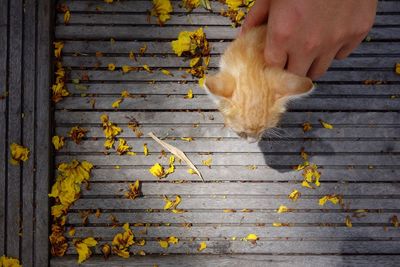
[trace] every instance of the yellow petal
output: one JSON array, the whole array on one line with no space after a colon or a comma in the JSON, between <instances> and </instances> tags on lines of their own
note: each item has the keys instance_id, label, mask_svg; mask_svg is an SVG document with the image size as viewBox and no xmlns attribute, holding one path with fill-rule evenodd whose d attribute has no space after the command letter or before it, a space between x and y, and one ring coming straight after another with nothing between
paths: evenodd
<instances>
[{"instance_id":1,"label":"yellow petal","mask_svg":"<svg viewBox=\"0 0 400 267\"><path fill-rule=\"evenodd\" d=\"M164 168L158 163L154 164L150 169L151 170L149 170L151 174L159 178L161 178L165 176Z\"/></svg>"},{"instance_id":2,"label":"yellow petal","mask_svg":"<svg viewBox=\"0 0 400 267\"><path fill-rule=\"evenodd\" d=\"M165 69L161 69L161 72L165 75L169 76L173 76L173 74L169 71Z\"/></svg>"},{"instance_id":3,"label":"yellow petal","mask_svg":"<svg viewBox=\"0 0 400 267\"><path fill-rule=\"evenodd\" d=\"M64 145L64 137L60 136L53 136L52 138L52 142L54 146L55 149L58 150L62 149Z\"/></svg>"},{"instance_id":4,"label":"yellow petal","mask_svg":"<svg viewBox=\"0 0 400 267\"><path fill-rule=\"evenodd\" d=\"M123 99L121 98L119 99L118 99L114 102L112 104L112 108L119 108L120 104L121 102L122 104Z\"/></svg>"},{"instance_id":5,"label":"yellow petal","mask_svg":"<svg viewBox=\"0 0 400 267\"><path fill-rule=\"evenodd\" d=\"M146 142L144 145L143 143L143 151L145 156L146 156L150 153L149 152Z\"/></svg>"},{"instance_id":6,"label":"yellow petal","mask_svg":"<svg viewBox=\"0 0 400 267\"><path fill-rule=\"evenodd\" d=\"M281 204L277 211L277 213L284 213L289 211L289 210L286 206L282 205Z\"/></svg>"},{"instance_id":7,"label":"yellow petal","mask_svg":"<svg viewBox=\"0 0 400 267\"><path fill-rule=\"evenodd\" d=\"M179 240L178 238L174 236L170 236L170 238L169 236L167 242L171 244L178 244Z\"/></svg>"},{"instance_id":8,"label":"yellow petal","mask_svg":"<svg viewBox=\"0 0 400 267\"><path fill-rule=\"evenodd\" d=\"M207 245L205 241L204 241L200 243L198 250L200 252L207 248Z\"/></svg>"},{"instance_id":9,"label":"yellow petal","mask_svg":"<svg viewBox=\"0 0 400 267\"><path fill-rule=\"evenodd\" d=\"M169 247L169 243L168 242L164 240L160 240L159 242L158 240L159 245L163 248L165 249Z\"/></svg>"},{"instance_id":10,"label":"yellow petal","mask_svg":"<svg viewBox=\"0 0 400 267\"><path fill-rule=\"evenodd\" d=\"M64 14L64 23L65 25L69 23L71 15L71 14L69 10L67 10Z\"/></svg>"},{"instance_id":11,"label":"yellow petal","mask_svg":"<svg viewBox=\"0 0 400 267\"><path fill-rule=\"evenodd\" d=\"M186 96L183 98L188 99L192 99L193 97L193 90L191 89L189 89Z\"/></svg>"},{"instance_id":12,"label":"yellow petal","mask_svg":"<svg viewBox=\"0 0 400 267\"><path fill-rule=\"evenodd\" d=\"M352 223L350 217L348 216L346 216L345 223L348 228L351 228L352 227Z\"/></svg>"},{"instance_id":13,"label":"yellow petal","mask_svg":"<svg viewBox=\"0 0 400 267\"><path fill-rule=\"evenodd\" d=\"M319 121L324 128L329 129L333 129L333 125L330 124L320 119Z\"/></svg>"},{"instance_id":14,"label":"yellow petal","mask_svg":"<svg viewBox=\"0 0 400 267\"><path fill-rule=\"evenodd\" d=\"M0 267L22 267L22 266L19 261L19 260L15 258L7 257L4 255L0 257Z\"/></svg>"},{"instance_id":15,"label":"yellow petal","mask_svg":"<svg viewBox=\"0 0 400 267\"><path fill-rule=\"evenodd\" d=\"M297 190L293 190L289 195L288 197L293 201L296 201L301 195L301 193Z\"/></svg>"},{"instance_id":16,"label":"yellow petal","mask_svg":"<svg viewBox=\"0 0 400 267\"><path fill-rule=\"evenodd\" d=\"M255 234L248 234L246 238L245 239L245 240L250 241L255 241L259 239L257 235Z\"/></svg>"},{"instance_id":17,"label":"yellow petal","mask_svg":"<svg viewBox=\"0 0 400 267\"><path fill-rule=\"evenodd\" d=\"M202 160L202 164L205 166L206 166L210 167L212 163L212 158L208 158L207 160Z\"/></svg>"},{"instance_id":18,"label":"yellow petal","mask_svg":"<svg viewBox=\"0 0 400 267\"><path fill-rule=\"evenodd\" d=\"M111 63L109 63L108 66L108 70L113 71L114 71L116 67L115 64Z\"/></svg>"},{"instance_id":19,"label":"yellow petal","mask_svg":"<svg viewBox=\"0 0 400 267\"><path fill-rule=\"evenodd\" d=\"M145 64L144 66L143 64L143 69L150 73L152 73L152 71L149 66Z\"/></svg>"},{"instance_id":20,"label":"yellow petal","mask_svg":"<svg viewBox=\"0 0 400 267\"><path fill-rule=\"evenodd\" d=\"M11 159L10 162L15 165L16 165L22 161L27 161L29 157L29 153L30 153L29 149L25 147L15 143L12 143L10 146Z\"/></svg>"}]
</instances>

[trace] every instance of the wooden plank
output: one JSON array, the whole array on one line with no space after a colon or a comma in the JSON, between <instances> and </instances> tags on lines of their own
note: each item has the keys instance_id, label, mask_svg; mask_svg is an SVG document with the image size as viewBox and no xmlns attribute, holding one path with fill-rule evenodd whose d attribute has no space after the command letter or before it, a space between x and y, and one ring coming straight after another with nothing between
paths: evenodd
<instances>
[{"instance_id":1,"label":"wooden plank","mask_svg":"<svg viewBox=\"0 0 400 267\"><path fill-rule=\"evenodd\" d=\"M270 241L257 241L257 245L253 245L248 242L242 241L237 241L219 240L217 241L207 241L207 248L203 253L216 254L238 254L243 253L266 254L275 254L284 252L290 254L305 254L311 251L316 254L323 254L327 253L336 254L342 253L349 254L396 254L400 249L400 241L389 241L385 240L379 241L375 240L369 241L278 241L274 240ZM177 253L184 254L188 253L192 254L199 253L197 250L202 240L190 241L183 240L176 245L171 246L167 249L162 249L157 241L148 241L145 246L131 246L130 251L134 253L143 250L147 253ZM77 254L73 246L69 246L67 254ZM98 245L95 253L100 255L100 249ZM100 246L105 242L99 242Z\"/></svg>"},{"instance_id":2,"label":"wooden plank","mask_svg":"<svg viewBox=\"0 0 400 267\"><path fill-rule=\"evenodd\" d=\"M63 64L65 67L80 68L87 68L91 69L106 68L110 63L114 64L118 67L125 65L141 67L145 64L152 68L178 68L180 67L187 68L190 64L183 58L175 56L163 56L139 57L134 61L130 59L127 55L101 57L85 56L63 56ZM378 69L393 70L395 65L400 59L400 57L351 57L344 60L335 60L332 65L331 68L338 70L342 68L359 69ZM212 56L209 65L210 68L217 68L219 65L219 57Z\"/></svg>"},{"instance_id":3,"label":"wooden plank","mask_svg":"<svg viewBox=\"0 0 400 267\"><path fill-rule=\"evenodd\" d=\"M9 78L8 82L9 88L9 107L8 120L9 124L8 141L8 147L14 142L20 144L22 143L22 105L21 100L23 96L22 89L22 77L23 69L22 65L23 33L23 25L21 19L23 15L23 0L9 1L9 25L10 29L9 36L9 42L12 46L9 51ZM22 220L21 215L22 209L21 196L21 190L22 168L18 165L13 165L9 162L8 167L7 190L7 239L6 243L8 255L20 258L21 248L21 235L20 237Z\"/></svg>"},{"instance_id":4,"label":"wooden plank","mask_svg":"<svg viewBox=\"0 0 400 267\"><path fill-rule=\"evenodd\" d=\"M274 169L267 166L256 166L256 170L249 170L249 166L214 166L210 169L205 166L198 166L198 168L205 177L211 177L213 181L258 181L262 182L275 181L301 181L302 179L299 172L289 167L277 168ZM333 168L325 167L320 169L322 176L321 181L356 182L400 182L400 170L394 167L384 168L368 168L368 166L362 166L358 168L348 168L348 166L337 167ZM126 166L119 169L109 168L97 168L92 170L91 181L100 181L105 182L118 181L122 182L127 181L133 182L134 178L144 181L158 181L158 179L149 173L150 166ZM186 181L199 181L198 177L194 175L188 175L186 166L176 166L175 172L169 176L168 181L172 181L184 179Z\"/></svg>"},{"instance_id":5,"label":"wooden plank","mask_svg":"<svg viewBox=\"0 0 400 267\"><path fill-rule=\"evenodd\" d=\"M81 24L92 25L90 24L103 25L154 25L158 25L157 20L153 19L149 21L148 14L122 13L84 13L72 12L68 25ZM201 26L208 25L222 25L229 26L233 23L227 18L222 16L218 13L207 13L209 14L196 13L188 14L176 14L171 16L170 20L166 21L168 26L173 25L179 26L186 25L197 25ZM378 14L375 19L374 26L383 26L392 25L390 26L400 25L397 15L380 15ZM64 25L64 14L57 14L56 19L56 25Z\"/></svg>"},{"instance_id":6,"label":"wooden plank","mask_svg":"<svg viewBox=\"0 0 400 267\"><path fill-rule=\"evenodd\" d=\"M397 139L400 134L400 128L396 127L358 127L356 125L345 128L336 127L330 131L318 125L313 125L313 130L305 133L301 127L293 127L279 128L277 136L270 133L265 135L265 139L273 141L282 141L303 138L311 141L315 139L319 140L323 139L336 140L355 140L375 139L379 138L381 141ZM233 131L226 127L217 124L215 125L182 126L176 125L149 126L145 125L140 127L141 131L145 134L151 132L155 133L158 137L166 138L167 141L176 138L186 137L199 138L217 138L222 141L229 138L233 138L237 139L238 137ZM103 130L100 126L80 125L87 130L86 138L100 138L105 136ZM137 137L131 129L123 125L119 125L123 132L118 137L124 138ZM68 138L72 126L61 126L56 128L56 134ZM145 136L139 139L146 143L149 139ZM140 150L137 146L134 150Z\"/></svg>"},{"instance_id":7,"label":"wooden plank","mask_svg":"<svg viewBox=\"0 0 400 267\"><path fill-rule=\"evenodd\" d=\"M195 165L201 165L203 160L212 159L212 166L218 166L227 165L225 166L237 165L241 166L254 165L283 166L294 166L302 162L301 158L297 154L293 155L276 153L272 154L250 153L215 153L212 155L199 155L196 153L186 153L187 155ZM378 165L381 167L397 166L400 159L400 155L387 153L337 153L333 154L329 153L315 153L310 157L310 161L320 166L347 166L351 167L354 165L369 166L373 167ZM120 156L112 154L105 157L102 152L97 154L89 154L63 155L56 158L57 163L69 161L73 159L86 160L96 165L106 166L149 165L159 162L167 164L168 158L159 159L159 155L151 155L147 156L137 155L136 156L124 155Z\"/></svg>"},{"instance_id":8,"label":"wooden plank","mask_svg":"<svg viewBox=\"0 0 400 267\"><path fill-rule=\"evenodd\" d=\"M122 259L117 257L113 257L108 261L104 261L103 257L99 256L92 256L89 261L85 262L83 266L104 267L108 267L111 260L115 265L128 267L141 265L146 266L152 266L156 264L160 266L175 267L178 263L190 266L229 267L227 266L246 266L263 267L269 265L279 267L284 267L297 266L301 267L318 266L377 266L387 267L395 266L400 259L399 255L342 255L338 256L330 255L308 255L304 256L300 255L291 256L283 255L260 255L254 254L248 255L244 254L230 255L208 255L159 255L137 256L131 256L131 260ZM64 267L79 266L76 261L76 256L67 256L65 257L52 259L51 266L58 267Z\"/></svg>"},{"instance_id":9,"label":"wooden plank","mask_svg":"<svg viewBox=\"0 0 400 267\"><path fill-rule=\"evenodd\" d=\"M225 196L221 195L215 196L190 196L186 195L182 197L182 201L178 208L188 210L211 210L236 209L271 210L276 210L280 205L284 205L292 209L299 209L336 210L334 211L342 210L341 206L329 204L322 207L318 204L319 197L303 199L300 201L294 202L290 200L285 196L280 197L278 196L269 197L261 196ZM124 210L129 210L133 212L135 210L152 209L163 210L165 202L162 197L144 197L133 200L128 199L112 198L106 198L102 197L101 199L83 198L77 200L71 210L104 209L110 210L115 209L119 211ZM346 208L357 209L373 209L398 210L400 203L400 199L396 198L387 199L383 198L356 198L352 199L348 198L343 198Z\"/></svg>"},{"instance_id":10,"label":"wooden plank","mask_svg":"<svg viewBox=\"0 0 400 267\"><path fill-rule=\"evenodd\" d=\"M34 262L34 218L34 196L35 166L35 156L34 151L36 150L35 141L35 122L36 78L36 0L26 0L24 3L23 49L23 61L21 62L23 66L23 93L22 103L23 121L22 127L23 135L22 139L24 145L30 148L31 152L30 160L24 163L22 169L21 189L22 211L21 234L22 234L21 255L20 261L24 264L29 264ZM38 104L41 105L40 99Z\"/></svg>"},{"instance_id":11,"label":"wooden plank","mask_svg":"<svg viewBox=\"0 0 400 267\"><path fill-rule=\"evenodd\" d=\"M400 102L400 96L392 98L391 96L375 97L370 96L368 97L324 97L312 96L291 101L288 105L288 109L298 111L303 110L308 111L319 110L330 111L355 111L353 110L369 111L380 110L395 111L399 110ZM192 99L187 99L181 95L175 96L153 95L142 97L139 96L135 97L125 98L119 106L117 110L166 110L170 109L191 110L198 110L202 109L211 110L216 110L218 107L213 100L206 95L194 95ZM68 97L56 104L56 109L67 110L75 110L92 109L94 104L94 108L106 111L113 111L117 109L111 106L120 97L114 96L110 97L106 96L88 96L86 97L78 96L76 97Z\"/></svg>"},{"instance_id":12,"label":"wooden plank","mask_svg":"<svg viewBox=\"0 0 400 267\"><path fill-rule=\"evenodd\" d=\"M208 238L211 240L220 239L230 239L235 236L239 239L244 238L250 233L254 233L258 236L260 240L311 240L315 241L326 240L338 241L339 240L386 239L391 238L396 239L400 238L400 232L395 228L389 226L385 232L382 226L370 227L372 226L360 227L355 223L353 228L348 228L344 226L344 218L340 226L332 227L274 227L270 224L261 226L248 225L232 226L220 225L206 226L194 226L190 227L178 226L135 227L131 226L131 230L135 233L135 238L142 238L149 240L156 238L167 238L170 236L175 236L180 239L199 238L199 239ZM85 238L89 235L104 241L114 239L112 238L122 230L118 227L75 227L76 231L75 238Z\"/></svg>"},{"instance_id":13,"label":"wooden plank","mask_svg":"<svg viewBox=\"0 0 400 267\"><path fill-rule=\"evenodd\" d=\"M400 123L399 118L399 112L310 112L288 112L283 117L281 125L293 124L300 125L306 121L312 124L319 125L319 119L327 121L335 126L342 125L356 125L361 126L369 125L373 126L384 125L397 125ZM177 124L181 125L184 124L192 125L196 123L212 124L219 123L223 123L221 114L217 112L128 112L111 112L107 113L111 121L117 124L127 124L129 120L125 116L134 117L141 124L163 125L167 124L172 127L172 125ZM55 113L55 120L58 125L67 124L90 124L101 125L100 117L104 112L93 111L73 112L59 111Z\"/></svg>"},{"instance_id":14,"label":"wooden plank","mask_svg":"<svg viewBox=\"0 0 400 267\"><path fill-rule=\"evenodd\" d=\"M8 124L7 120L8 116L8 111L7 107L8 97L6 97L8 76L7 74L8 64L8 15L7 17L8 9L8 0L0 0L0 6L2 7L0 10L0 34L3 38L0 38L0 55L0 95L5 97L4 99L0 99L0 125L3 125L0 128L0 170L0 188L4 189L2 194L0 194L0 255L4 255L6 252L7 216L7 207L6 203L7 195L7 179L8 155L7 128Z\"/></svg>"},{"instance_id":15,"label":"wooden plank","mask_svg":"<svg viewBox=\"0 0 400 267\"><path fill-rule=\"evenodd\" d=\"M94 41L66 40L63 52L65 54L78 53L95 55L95 52L99 51L106 54L120 54L124 53L127 57L130 51L138 53L140 48L146 44L147 48L144 55L161 54L167 55L168 54L173 54L170 41L165 41L157 40L157 42L145 41L134 41L136 40L128 41L118 40L112 44L109 40L105 41ZM392 55L399 56L398 46L398 42L363 42L353 53L352 55ZM229 44L229 42L216 42L210 41L211 54L221 54Z\"/></svg>"},{"instance_id":16,"label":"wooden plank","mask_svg":"<svg viewBox=\"0 0 400 267\"><path fill-rule=\"evenodd\" d=\"M237 139L218 140L212 139L199 139L189 142L181 140L169 140L168 143L179 148L187 153L300 153L302 148L306 148L308 153L381 153L396 153L400 153L400 141L375 141L367 140L363 141L355 140L336 140L332 141L324 140L311 140L301 141L297 140L289 141L284 140L275 142L271 141L261 141L257 143L249 143L243 140ZM72 140L66 142L61 154L70 153L79 153L83 154L90 153L99 153L106 152L104 146L105 138L100 138L100 140L91 140L83 141L78 145ZM162 149L159 144L151 140L142 140L135 138L126 138L127 144L131 146L133 151L139 154L143 153L142 145L146 142L150 151L154 153L159 154Z\"/></svg>"},{"instance_id":17,"label":"wooden plank","mask_svg":"<svg viewBox=\"0 0 400 267\"><path fill-rule=\"evenodd\" d=\"M183 84L175 82L166 82L153 84L136 82L134 83L129 83L122 81L118 83L98 83L92 82L86 83L79 81L85 86L85 90L72 83L67 83L66 85L70 93L74 95L89 94L94 94L99 96L104 95L113 95L119 97L122 91L126 90L132 94L141 95L186 95L189 89L192 89L195 96L202 95L207 95L207 92L196 83L190 82ZM392 84L371 85L355 84L317 84L316 89L312 92L312 96L349 96L353 97L358 96L362 97L371 96L385 96L390 97L399 95L398 85Z\"/></svg>"},{"instance_id":18,"label":"wooden plank","mask_svg":"<svg viewBox=\"0 0 400 267\"><path fill-rule=\"evenodd\" d=\"M146 12L152 8L153 4L147 1L130 1L120 2L120 1L109 4L101 2L93 1L77 1L67 0L65 1L60 1L60 3L64 3L68 6L71 11L100 12L142 12ZM391 13L400 11L400 4L396 1L379 1L377 11L381 13L387 12ZM172 1L174 12L182 13L187 13L186 9L179 7L180 1ZM226 8L226 6L221 3L217 1L211 1L211 6L213 11L218 11L222 8ZM202 8L193 9L193 13L204 13L208 14L210 12Z\"/></svg>"},{"instance_id":19,"label":"wooden plank","mask_svg":"<svg viewBox=\"0 0 400 267\"><path fill-rule=\"evenodd\" d=\"M88 226L80 228L82 234L90 226L104 226L112 223L110 217L112 215L121 223L128 223L133 226L136 223L150 224L154 225L159 224L168 224L183 227L185 223L191 223L195 226L203 226L210 225L215 226L230 225L239 227L247 225L266 225L263 227L269 227L275 222L294 224L304 226L343 226L346 216L350 216L352 223L357 224L357 227L375 226L382 227L382 225L389 226L390 218L395 215L399 217L399 212L381 212L374 210L363 213L353 211L343 212L333 212L314 210L309 210L283 213L279 214L275 210L265 211L242 212L236 209L235 212L226 213L222 211L190 211L180 214L176 214L169 212L146 212L140 211L130 212L132 211L121 212L110 210L102 210L99 218L91 214L88 218ZM75 227L82 226L82 218L79 213L73 212L68 213L68 223ZM275 228L286 233L292 228ZM383 232L379 228L380 235ZM388 230L393 228L387 227Z\"/></svg>"},{"instance_id":20,"label":"wooden plank","mask_svg":"<svg viewBox=\"0 0 400 267\"><path fill-rule=\"evenodd\" d=\"M38 134L35 135L35 144L37 144L35 153L36 163L35 169L36 171L35 190L35 205L34 223L35 231L34 236L35 240L34 249L34 259L33 266L40 267L49 265L49 243L48 239L49 231L49 202L47 194L44 192L49 192L49 182L52 176L50 169L51 164L52 166L50 140L51 129L50 125L52 116L50 114L50 89L52 70L50 65L52 52L50 49L52 44L51 38L52 30L52 13L54 9L54 1L47 0L37 2L38 18L36 46L37 47L36 64L36 72L37 76L36 83L36 99L38 104L35 108L36 122L35 128Z\"/></svg>"},{"instance_id":21,"label":"wooden plank","mask_svg":"<svg viewBox=\"0 0 400 267\"><path fill-rule=\"evenodd\" d=\"M146 196L172 195L174 194L181 195L200 196L204 195L249 196L287 196L294 190L299 189L299 182L295 183L291 182L287 183L264 183L260 182L242 183L235 182L215 183L184 183L180 184L174 183L150 183L146 182L141 184L141 192ZM317 195L322 196L336 194L353 197L377 197L392 196L393 198L400 197L400 184L394 183L353 183L323 182L322 180L323 185L313 190L302 190L302 196L313 196ZM134 181L122 183L121 182L113 183L109 182L101 183L97 182L90 185L90 190L83 189L81 193L83 197L124 197L126 192L129 191L129 185ZM301 174L297 174L299 181L301 178Z\"/></svg>"},{"instance_id":22,"label":"wooden plank","mask_svg":"<svg viewBox=\"0 0 400 267\"><path fill-rule=\"evenodd\" d=\"M169 69L174 76L167 76L158 71L150 73L143 71L124 73L122 71L94 70L83 71L77 70L72 70L70 73L70 79L82 79L82 76L87 74L90 81L145 81L149 82L160 81L191 81L198 80L197 78L193 78L183 70L182 71L173 69ZM391 81L396 82L400 81L400 76L396 74L393 70L376 72L375 71L355 70L349 71L329 71L316 82L336 82L340 81L351 82L358 82L362 83L367 80L378 80L387 82ZM216 70L210 70L208 74L213 74Z\"/></svg>"},{"instance_id":23,"label":"wooden plank","mask_svg":"<svg viewBox=\"0 0 400 267\"><path fill-rule=\"evenodd\" d=\"M180 31L193 31L199 28L195 26L185 26L163 27L155 26L151 28L147 26L100 26L89 26L59 25L55 34L56 39L75 39L98 40L105 40L110 38L114 38L117 40L169 40L176 39ZM209 40L233 40L237 35L238 29L236 28L220 26L209 26L203 30ZM383 28L372 28L368 35L372 41L397 39L400 34L400 28L394 27L387 27Z\"/></svg>"}]
</instances>

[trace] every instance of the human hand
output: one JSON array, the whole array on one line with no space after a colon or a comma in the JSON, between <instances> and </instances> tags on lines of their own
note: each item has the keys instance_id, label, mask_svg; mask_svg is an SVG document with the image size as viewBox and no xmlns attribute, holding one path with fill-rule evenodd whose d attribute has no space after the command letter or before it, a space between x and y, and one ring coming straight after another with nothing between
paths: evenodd
<instances>
[{"instance_id":1,"label":"human hand","mask_svg":"<svg viewBox=\"0 0 400 267\"><path fill-rule=\"evenodd\" d=\"M247 16L241 30L241 35L254 27L268 22L268 26L264 56L268 65L286 69L295 74L302 76L307 76L313 79L317 79L325 73L334 59L344 59L358 46L367 35L373 24L376 12L377 0L257 0Z\"/></svg>"}]
</instances>

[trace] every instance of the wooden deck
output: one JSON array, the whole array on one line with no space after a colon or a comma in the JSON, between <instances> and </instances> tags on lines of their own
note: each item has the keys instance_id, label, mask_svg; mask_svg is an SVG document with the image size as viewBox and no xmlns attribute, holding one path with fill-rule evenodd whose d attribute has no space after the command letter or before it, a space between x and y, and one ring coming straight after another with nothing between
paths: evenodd
<instances>
[{"instance_id":1,"label":"wooden deck","mask_svg":"<svg viewBox=\"0 0 400 267\"><path fill-rule=\"evenodd\" d=\"M4 188L0 195L0 254L20 258L25 266L77 266L77 256L72 244L74 238L96 237L99 241L94 254L83 266L225 266L397 266L400 259L400 229L393 226L390 218L400 215L400 76L395 73L394 66L400 62L400 1L380 1L375 25L368 38L348 59L335 62L327 74L318 81L318 88L312 96L292 103L281 124L282 138L267 138L256 144L248 144L223 126L222 118L206 94L190 76L182 78L187 62L173 54L170 43L183 30L193 30L203 26L212 47L210 73L216 70L219 56L236 34L228 19L198 8L189 16L179 5L179 1L173 1L175 11L164 27L159 27L154 18L149 24L146 11L151 9L151 1L114 1L113 5L98 1L14 1L0 0L0 96L7 90L9 95L0 100L0 188ZM90 190L83 189L80 198L69 211L67 225L76 229L75 237L68 236L69 246L66 256L58 258L50 255L48 241L50 221L48 191L54 180L56 165L73 159L86 160L96 165L90 177ZM178 164L174 173L161 181L147 171L157 161L167 166L168 158L160 158L161 147L146 135L138 139L128 126L129 116L140 122L142 133L151 132L183 150L204 175L205 184L197 176L188 174L186 166ZM131 256L130 260L112 256L107 262L101 257L100 244L109 243L127 221L135 235L146 240L146 246L132 246L131 252L145 251L147 256ZM68 89L72 95L54 105L50 103L52 40L65 42L61 61L69 74ZM124 130L119 136L125 138L137 156L117 155L112 149L107 156L103 147L105 140L100 121L101 114L108 114L111 120ZM292 167L303 162L299 153L303 147L309 155L311 162L317 164L321 173L321 186L314 190L301 187L302 175ZM68 136L70 129L77 124L88 130L87 138L77 146L69 137L61 151L53 151L50 141L52 135ZM164 68L174 73L173 78L159 73L108 71L108 63L139 66L146 64L153 69ZM31 148L30 159L18 167L9 164L9 146L13 141ZM183 197L179 207L188 212L177 214L163 210L163 195ZM136 178L141 180L143 197L132 200L124 198L125 191ZM344 206L329 204L319 206L318 199L329 194L343 195ZM72 12L69 25L64 25L62 13L56 13L56 3L65 3ZM138 97L125 99L116 111L112 105L123 89ZM159 247L158 239L177 236L180 242L166 249ZM130 51L137 51L146 44L148 50L134 62L128 57ZM80 212L101 210L101 216L90 215L87 224L83 224ZM297 202L290 201L287 195L296 188L302 193ZM241 239L252 233L260 237L255 245ZM308 120L314 128L305 134L301 125ZM279 205L287 205L292 212L276 213ZM333 130L322 128L319 119L332 123ZM189 88L193 88L194 99L184 99ZM212 157L211 169L202 165L202 161ZM207 248L201 252L197 250L201 241L207 242ZM144 143L148 144L150 154L145 156L142 149ZM213 10L220 10L223 4L212 2ZM73 79L78 79L87 89L75 86ZM110 216L115 216L119 223L113 228ZM195 140L189 143L179 138L191 136ZM351 217L352 227L346 227L345 218ZM289 226L273 227L278 222ZM103 57L96 57L96 52L103 52Z\"/></svg>"}]
</instances>

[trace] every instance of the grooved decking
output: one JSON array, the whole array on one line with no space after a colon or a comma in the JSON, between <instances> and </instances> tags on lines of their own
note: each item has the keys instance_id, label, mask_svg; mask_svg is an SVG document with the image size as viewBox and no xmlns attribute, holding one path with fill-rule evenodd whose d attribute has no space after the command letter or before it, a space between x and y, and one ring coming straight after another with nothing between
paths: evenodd
<instances>
[{"instance_id":1,"label":"grooved decking","mask_svg":"<svg viewBox=\"0 0 400 267\"><path fill-rule=\"evenodd\" d=\"M281 123L280 137L265 138L259 144L249 144L224 127L222 117L194 78L181 76L189 63L173 54L170 43L183 30L194 30L202 25L212 48L209 73L217 71L219 57L237 32L227 19L198 7L187 17L187 12L179 7L179 1L172 1L175 9L165 27L158 27L154 18L148 23L147 12L152 6L151 1L116 1L112 4L89 0L54 1L11 1L0 1L0 35L0 59L0 95L8 87L9 96L0 101L0 188L5 188L0 195L0 253L20 258L25 266L77 266L77 256L70 237L66 234L70 246L65 257L51 257L48 250L49 202L47 195L57 164L75 159L89 161L95 165L90 177L90 190L83 189L80 198L69 210L67 228L73 227L77 230L74 238L97 237L100 244L110 243L122 224L128 221L136 237L146 239L145 247L133 246L130 252L145 251L148 256L133 256L126 260L113 256L107 262L102 259L98 245L94 254L83 266L231 266L397 266L400 255L400 228L394 228L390 221L391 216L400 217L400 78L394 71L394 65L400 61L400 1L380 1L375 24L369 35L371 41L362 43L347 60L334 62L327 74L317 81L318 87L310 97L292 102ZM177 163L175 172L160 181L147 170L157 161L167 166L168 158L159 159L161 147L146 136L149 131L184 151L204 175L205 184L195 175L187 174L187 167ZM51 46L48 28L55 41L64 41L62 61L69 78L67 85L71 95L50 108L49 101ZM110 120L124 130L118 137L125 138L137 156L118 156L113 149L105 156L103 145L105 140L100 121L101 114L109 114ZM310 155L310 162L317 164L322 174L320 187L314 190L301 187L302 175L292 167L304 161L299 157L302 147ZM71 127L77 125L90 131L78 146L68 137L64 149L50 153L50 139L53 134L67 137ZM22 143L31 149L31 160L16 168L8 165L9 145L12 141ZM179 207L188 211L180 215L164 211L163 195L183 197ZM143 197L132 200L124 198L124 192L135 179L141 179ZM327 204L323 207L318 205L318 198L328 194L343 194L344 206ZM123 65L140 66L148 64L155 72L149 73L142 71L123 74L118 68ZM64 2L72 12L69 25L64 25L63 14L57 13L54 6ZM138 138L129 128L127 115L138 121L145 136ZM170 236L179 237L179 243L166 249L160 247L156 240ZM124 89L137 97L125 99L116 111L111 106ZM100 209L103 214L98 218L92 214L84 226L79 212ZM127 56L131 50L137 53L145 43L148 50L134 62ZM259 238L255 246L240 239L254 232ZM290 201L287 196L294 188L303 193L297 202ZM291 212L278 214L275 210L281 205L289 206ZM77 88L72 80L78 78L88 88L84 90ZM332 124L334 129L324 129L319 122L320 118ZM314 128L304 134L301 124L308 121ZM119 220L118 228L111 227L111 214ZM196 251L201 241L206 241L207 249L201 252ZM354 227L348 228L345 224L345 216L350 216ZM289 223L290 227L272 227L273 222ZM202 165L202 161L212 157L211 169ZM142 147L146 142L151 155L144 157ZM191 87L194 93L194 99L183 98ZM163 75L158 68L170 70L174 77ZM219 11L223 5L212 1L213 11ZM117 69L113 73L106 68L109 63L115 63ZM366 80L382 81L382 84L364 85ZM180 137L194 137L194 142L184 142ZM133 224L148 223L148 228ZM89 80L84 83L81 76L87 76ZM99 50L104 57L95 57ZM359 217L360 210L368 210ZM224 209L236 210L227 213Z\"/></svg>"}]
</instances>

